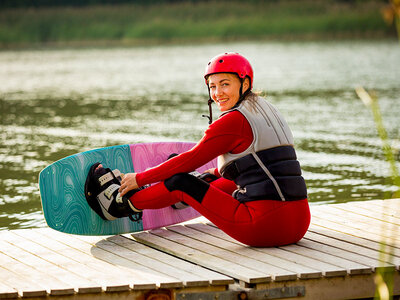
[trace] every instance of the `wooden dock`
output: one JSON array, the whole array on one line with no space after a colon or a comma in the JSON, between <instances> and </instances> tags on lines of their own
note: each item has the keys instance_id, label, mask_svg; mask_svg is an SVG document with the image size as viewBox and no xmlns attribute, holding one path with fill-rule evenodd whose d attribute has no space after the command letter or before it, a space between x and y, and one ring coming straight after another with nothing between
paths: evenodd
<instances>
[{"instance_id":1,"label":"wooden dock","mask_svg":"<svg viewBox=\"0 0 400 300\"><path fill-rule=\"evenodd\" d=\"M352 299L374 297L375 291L374 277L379 270L387 271L394 280L394 295L400 295L400 199L348 203L312 206L312 223L306 236L295 245L273 248L254 248L245 246L232 239L203 218L185 224L144 232L106 237L88 237L63 234L48 228L0 231L0 299L14 298L35 299L113 299L176 300L282 299ZM385 241L388 245L381 251L381 241Z\"/></svg>"}]
</instances>

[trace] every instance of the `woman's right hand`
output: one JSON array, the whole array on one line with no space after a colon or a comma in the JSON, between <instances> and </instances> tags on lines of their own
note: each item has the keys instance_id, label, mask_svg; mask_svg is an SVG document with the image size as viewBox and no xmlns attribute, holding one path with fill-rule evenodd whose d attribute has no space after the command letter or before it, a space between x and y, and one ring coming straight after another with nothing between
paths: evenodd
<instances>
[{"instance_id":1,"label":"woman's right hand","mask_svg":"<svg viewBox=\"0 0 400 300\"><path fill-rule=\"evenodd\" d=\"M119 189L119 192L121 196L123 196L128 192L131 190L133 190L139 188L139 187L136 180L136 173L128 173L124 175L121 181L121 185Z\"/></svg>"}]
</instances>

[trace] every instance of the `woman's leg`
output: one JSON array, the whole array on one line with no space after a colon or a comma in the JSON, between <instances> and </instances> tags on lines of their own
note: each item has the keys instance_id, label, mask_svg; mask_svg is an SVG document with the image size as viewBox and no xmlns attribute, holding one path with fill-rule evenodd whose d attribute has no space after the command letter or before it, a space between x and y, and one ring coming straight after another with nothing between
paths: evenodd
<instances>
[{"instance_id":1,"label":"woman's leg","mask_svg":"<svg viewBox=\"0 0 400 300\"><path fill-rule=\"evenodd\" d=\"M232 181L221 177L221 178L218 179L211 182L210 184L215 187L231 195L237 188L236 184Z\"/></svg>"},{"instance_id":2,"label":"woman's leg","mask_svg":"<svg viewBox=\"0 0 400 300\"><path fill-rule=\"evenodd\" d=\"M264 200L241 203L227 193L217 188L218 184L209 184L188 174L178 174L162 182L138 192L130 198L134 206L140 209L154 209L167 207L177 202L184 201L233 238L248 245L261 247L282 245L295 242L301 239L308 227L310 220L309 210L307 200L287 202Z\"/></svg>"},{"instance_id":3,"label":"woman's leg","mask_svg":"<svg viewBox=\"0 0 400 300\"><path fill-rule=\"evenodd\" d=\"M163 182L158 183L135 193L130 199L133 205L139 209L157 209L167 207L177 202L184 201L201 213L208 211L207 214L214 214L218 216L228 215L232 222L240 221L235 219L235 214L240 203L229 194L232 189L232 184L226 180L216 180L211 185L191 175L182 173L171 177ZM223 188L228 192L220 190L219 187Z\"/></svg>"},{"instance_id":4,"label":"woman's leg","mask_svg":"<svg viewBox=\"0 0 400 300\"><path fill-rule=\"evenodd\" d=\"M160 182L135 193L130 199L133 205L139 209L143 210L144 209L158 209L171 206L176 203L181 201L178 195L172 193L165 187L164 182Z\"/></svg>"}]
</instances>

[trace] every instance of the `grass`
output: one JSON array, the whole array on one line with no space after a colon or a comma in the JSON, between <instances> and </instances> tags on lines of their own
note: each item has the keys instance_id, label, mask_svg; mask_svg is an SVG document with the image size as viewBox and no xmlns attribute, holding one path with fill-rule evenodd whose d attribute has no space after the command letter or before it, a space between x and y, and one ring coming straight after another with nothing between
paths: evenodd
<instances>
[{"instance_id":1,"label":"grass","mask_svg":"<svg viewBox=\"0 0 400 300\"><path fill-rule=\"evenodd\" d=\"M371 109L374 119L377 131L382 143L382 147L386 160L389 164L391 173L391 182L397 187L396 191L386 198L400 198L400 174L397 167L393 149L392 149L384 123L381 112L377 96L374 91L368 93L362 87L356 88L356 93L366 106ZM386 300L393 299L394 275L395 270L386 271L384 268L380 268L375 275L376 293L375 299ZM392 239L398 235L396 225L383 222L383 225L381 229L382 237L380 248L380 259L383 263L385 261L393 262L393 254L391 250L387 251L387 247L391 245ZM383 211L391 212L393 208L385 206ZM391 236L392 234L392 238L387 238ZM389 249L393 249L390 246Z\"/></svg>"},{"instance_id":2,"label":"grass","mask_svg":"<svg viewBox=\"0 0 400 300\"><path fill-rule=\"evenodd\" d=\"M283 0L279 1L258 1L254 3L234 1L219 1L183 2L171 4L138 5L128 4L77 7L14 9L0 11L0 47L6 47L22 45L57 43L86 43L106 41L121 43L140 43L152 41L166 42L170 41L263 39L297 38L312 37L318 38L345 37L394 37L394 30L386 25L381 17L380 10L383 5L382 1L371 0L349 3L324 0L313 1L309 0Z\"/></svg>"}]
</instances>

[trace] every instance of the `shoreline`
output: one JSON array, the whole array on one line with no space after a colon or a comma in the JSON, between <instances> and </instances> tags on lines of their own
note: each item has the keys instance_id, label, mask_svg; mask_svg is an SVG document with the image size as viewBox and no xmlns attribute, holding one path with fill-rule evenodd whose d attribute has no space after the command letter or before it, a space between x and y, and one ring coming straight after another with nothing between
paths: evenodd
<instances>
[{"instance_id":1,"label":"shoreline","mask_svg":"<svg viewBox=\"0 0 400 300\"><path fill-rule=\"evenodd\" d=\"M187 1L171 4L162 3L151 5L128 4L110 5L96 5L83 7L21 8L0 10L0 50L39 48L88 47L125 47L164 45L177 45L256 41L314 41L345 40L377 40L397 38L395 27L386 25L380 11L386 5L381 1L375 0L347 3L336 1L322 1L300 0L295 2L288 0L272 2L255 1L255 5L236 1L201 1L193 3Z\"/></svg>"},{"instance_id":2,"label":"shoreline","mask_svg":"<svg viewBox=\"0 0 400 300\"><path fill-rule=\"evenodd\" d=\"M380 33L369 33L367 34L346 34L318 35L314 34L292 35L284 35L277 37L241 38L207 38L195 39L185 38L181 39L177 38L173 39L143 39L121 40L103 40L69 41L48 42L36 43L16 43L5 45L0 44L0 52L7 51L39 50L52 49L70 49L111 48L128 48L166 46L186 46L230 43L282 43L337 42L370 42L368 41L385 42L389 41L398 42L397 37L384 35Z\"/></svg>"}]
</instances>

